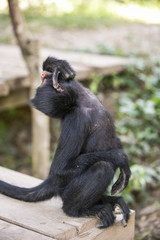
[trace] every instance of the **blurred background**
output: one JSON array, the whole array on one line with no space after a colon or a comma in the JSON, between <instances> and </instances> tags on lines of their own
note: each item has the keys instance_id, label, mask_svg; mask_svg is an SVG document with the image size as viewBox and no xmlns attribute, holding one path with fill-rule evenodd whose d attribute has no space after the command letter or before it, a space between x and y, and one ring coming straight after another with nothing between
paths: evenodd
<instances>
[{"instance_id":1,"label":"blurred background","mask_svg":"<svg viewBox=\"0 0 160 240\"><path fill-rule=\"evenodd\" d=\"M91 89L108 107L114 117L117 131L123 143L124 148L128 155L130 165L132 173L131 179L128 187L122 194L131 207L137 211L136 222L136 235L135 239L141 239L145 240L154 239L160 239L160 0L92 0L21 0L19 2L25 21L30 32L39 40L41 47L58 49L66 51L70 51L125 57L127 61L127 66L122 72L118 73L115 72L105 77L101 74L92 74L91 79L83 81L83 84ZM31 111L28 105L12 108L6 110L0 111L0 165L32 175L31 167L32 163L31 153L32 149L31 138ZM8 9L7 1L0 0L0 45L17 45L13 32ZM51 120L50 128L51 134L51 154L50 159L53 158L60 129L58 120Z\"/></svg>"}]
</instances>

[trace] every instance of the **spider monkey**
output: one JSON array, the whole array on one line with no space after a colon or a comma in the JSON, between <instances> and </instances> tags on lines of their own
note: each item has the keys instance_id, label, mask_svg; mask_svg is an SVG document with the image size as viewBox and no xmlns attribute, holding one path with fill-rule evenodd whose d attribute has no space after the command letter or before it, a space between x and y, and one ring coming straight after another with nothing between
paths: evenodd
<instances>
[{"instance_id":1,"label":"spider monkey","mask_svg":"<svg viewBox=\"0 0 160 240\"><path fill-rule=\"evenodd\" d=\"M123 215L123 225L125 226L129 218L129 209L123 198L119 196L109 196L106 192L108 186L111 182L117 168L120 168L120 174L118 180L113 184L111 192L112 195L118 194L127 186L130 175L130 171L127 157L123 149L120 141L115 132L114 124L111 116L108 110L89 89L83 87L80 83L75 80L75 72L71 67L67 61L57 59L49 56L43 63L43 72L41 77L42 81L41 85L37 88L36 93L34 98L30 100L32 106L47 115L53 118L59 118L61 121L61 133L59 138L58 145L47 179L38 186L31 188L23 188L12 185L0 180L0 193L13 198L29 202L34 202L46 200L58 195L62 198L64 211L67 215L76 217L85 216L98 216L100 220L98 227L102 228L111 226L114 222L115 217L113 212L116 205L119 205Z\"/></svg>"}]
</instances>

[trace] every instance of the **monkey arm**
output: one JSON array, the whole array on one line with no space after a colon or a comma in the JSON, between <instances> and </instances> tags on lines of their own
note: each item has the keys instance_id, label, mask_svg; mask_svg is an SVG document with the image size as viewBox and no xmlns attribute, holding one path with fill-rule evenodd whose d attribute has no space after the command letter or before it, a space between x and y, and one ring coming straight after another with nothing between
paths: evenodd
<instances>
[{"instance_id":1,"label":"monkey arm","mask_svg":"<svg viewBox=\"0 0 160 240\"><path fill-rule=\"evenodd\" d=\"M89 129L88 124L88 120L83 113L80 108L76 108L74 111L67 115L63 121L63 125L60 138L59 139L58 147L57 148L52 165L51 164L50 174L54 174L58 176L64 176L66 173L66 166L80 155L81 150L84 144L84 142L87 137ZM83 125L82 122L82 118L83 120Z\"/></svg>"},{"instance_id":2,"label":"monkey arm","mask_svg":"<svg viewBox=\"0 0 160 240\"><path fill-rule=\"evenodd\" d=\"M103 153L98 153L97 156L99 155L100 158L100 156L104 159L112 164L114 170L115 172L117 168L120 168L120 174L116 182L113 184L111 192L112 195L115 195L119 193L125 189L127 187L131 173L128 163L128 158L123 149L115 149L102 154Z\"/></svg>"},{"instance_id":3,"label":"monkey arm","mask_svg":"<svg viewBox=\"0 0 160 240\"><path fill-rule=\"evenodd\" d=\"M63 169L59 174L59 176L61 175L69 177L69 174L73 179L74 175L75 177L81 174L89 168L89 167L97 162L101 161L105 161L110 163L114 171L118 168L120 168L120 174L117 181L113 184L111 192L112 195L116 195L122 191L127 187L131 173L129 168L127 155L124 153L123 149L114 149L114 150L98 152L93 152L89 153L81 154L73 159L73 158L68 161Z\"/></svg>"},{"instance_id":4,"label":"monkey arm","mask_svg":"<svg viewBox=\"0 0 160 240\"><path fill-rule=\"evenodd\" d=\"M117 168L124 168L124 169L129 167L128 164L128 159L126 154L125 154L123 149L113 149L115 150L103 151L93 152L81 154L76 160L76 164L82 165L86 166L86 167L91 165L95 163L95 162L102 161L106 161L111 163L112 165L113 170L116 171Z\"/></svg>"}]
</instances>

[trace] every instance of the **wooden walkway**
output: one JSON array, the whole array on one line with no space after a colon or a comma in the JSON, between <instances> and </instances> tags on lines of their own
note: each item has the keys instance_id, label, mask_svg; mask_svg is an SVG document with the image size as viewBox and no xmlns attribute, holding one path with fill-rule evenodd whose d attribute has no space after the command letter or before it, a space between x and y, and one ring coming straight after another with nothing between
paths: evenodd
<instances>
[{"instance_id":1,"label":"wooden walkway","mask_svg":"<svg viewBox=\"0 0 160 240\"><path fill-rule=\"evenodd\" d=\"M29 88L30 84L27 68L26 67L19 48L18 46L0 45L0 110L11 107L4 104L4 100L7 99L2 97L8 97L12 94L20 89L22 93L18 97L18 99L14 104L16 107L18 103L16 102L19 101L23 103L28 96L28 92L24 94L24 89ZM91 73L96 72L101 74L106 75L121 71L125 69L127 63L127 59L119 57L107 56L100 55L94 54L83 53L73 52L69 52L52 49L41 49L40 54L41 63L49 56L54 56L58 58L65 59L71 63L77 74L77 80L83 80L91 78ZM12 97L10 102L12 103L16 96Z\"/></svg>"},{"instance_id":2,"label":"wooden walkway","mask_svg":"<svg viewBox=\"0 0 160 240\"><path fill-rule=\"evenodd\" d=\"M121 225L121 221L122 217L120 213L117 213L116 221L115 225L107 229L98 230L95 226L98 220L98 219L89 217L83 218L72 218L65 215L61 209L62 203L59 198L53 198L50 200L44 202L34 203L26 203L21 201L15 200L5 196L0 195L0 240L32 240L30 239L39 240L49 240L53 239L64 240L79 240L77 239L86 240L134 240L134 221L135 215L133 210L127 227L123 228ZM7 169L0 167L0 179L16 185L28 187L32 187L40 183L41 180L32 177Z\"/></svg>"}]
</instances>

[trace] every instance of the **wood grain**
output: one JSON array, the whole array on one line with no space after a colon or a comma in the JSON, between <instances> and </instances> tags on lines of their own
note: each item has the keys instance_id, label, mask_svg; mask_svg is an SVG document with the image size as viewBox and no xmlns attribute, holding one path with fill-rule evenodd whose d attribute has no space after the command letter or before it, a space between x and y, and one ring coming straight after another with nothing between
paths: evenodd
<instances>
[{"instance_id":1,"label":"wood grain","mask_svg":"<svg viewBox=\"0 0 160 240\"><path fill-rule=\"evenodd\" d=\"M0 220L0 240L33 240L54 240L54 238L51 238L35 232L29 230L22 227L17 226L4 221Z\"/></svg>"},{"instance_id":2,"label":"wood grain","mask_svg":"<svg viewBox=\"0 0 160 240\"><path fill-rule=\"evenodd\" d=\"M47 236L52 237L59 239L70 239L78 234L76 233L85 231L94 227L97 220L93 218L71 218L64 214L63 210L61 209L62 205L60 198L53 198L47 201L36 203L28 203L12 199L6 196L0 195L0 219L7 221L26 228L43 234ZM0 167L0 179L19 186L31 187L41 183L41 180L10 170Z\"/></svg>"},{"instance_id":3,"label":"wood grain","mask_svg":"<svg viewBox=\"0 0 160 240\"><path fill-rule=\"evenodd\" d=\"M135 215L133 211L132 211L130 219L126 228L121 227L121 221L122 215L117 214L117 223L109 228L100 230L95 227L98 220L97 218L72 218L64 214L62 210L62 202L60 198L53 198L47 201L36 203L29 203L9 198L3 195L0 195L0 219L20 227L40 234L54 239L62 240L79 239L88 240L92 239L97 240L134 240L134 223ZM0 168L0 179L12 184L25 187L32 187L37 185L41 183L41 180L20 173L1 167Z\"/></svg>"}]
</instances>

